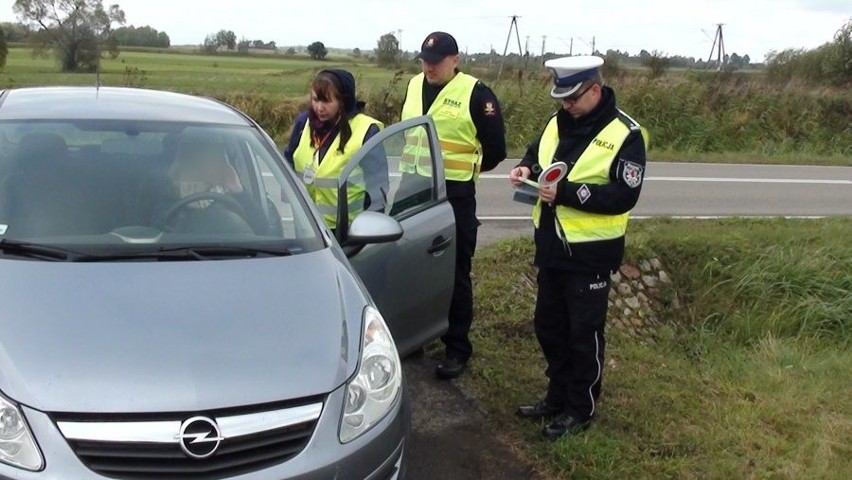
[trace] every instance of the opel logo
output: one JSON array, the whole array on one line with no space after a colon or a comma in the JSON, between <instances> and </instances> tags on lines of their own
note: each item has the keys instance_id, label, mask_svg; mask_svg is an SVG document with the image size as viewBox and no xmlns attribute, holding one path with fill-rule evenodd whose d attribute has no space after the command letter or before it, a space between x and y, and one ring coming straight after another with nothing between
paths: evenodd
<instances>
[{"instance_id":1,"label":"opel logo","mask_svg":"<svg viewBox=\"0 0 852 480\"><path fill-rule=\"evenodd\" d=\"M177 437L181 448L185 454L193 458L200 459L207 458L215 453L224 437L222 437L218 426L215 421L209 418L201 416L198 416L187 419L182 423L179 434Z\"/></svg>"}]
</instances>

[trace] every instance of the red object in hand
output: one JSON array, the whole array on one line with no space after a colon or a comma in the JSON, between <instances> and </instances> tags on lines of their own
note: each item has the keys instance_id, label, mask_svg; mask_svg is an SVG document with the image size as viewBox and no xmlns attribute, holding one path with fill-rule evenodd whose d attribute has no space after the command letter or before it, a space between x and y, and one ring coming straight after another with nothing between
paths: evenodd
<instances>
[{"instance_id":1,"label":"red object in hand","mask_svg":"<svg viewBox=\"0 0 852 480\"><path fill-rule=\"evenodd\" d=\"M555 182L560 177L562 173L560 170L556 169L549 172L546 176L545 180L549 183Z\"/></svg>"}]
</instances>

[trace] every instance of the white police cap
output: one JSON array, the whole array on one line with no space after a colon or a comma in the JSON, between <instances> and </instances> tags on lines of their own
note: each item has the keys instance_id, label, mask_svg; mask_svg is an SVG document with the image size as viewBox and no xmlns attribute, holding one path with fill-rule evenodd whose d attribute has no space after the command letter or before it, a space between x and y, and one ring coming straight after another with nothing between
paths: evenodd
<instances>
[{"instance_id":1,"label":"white police cap","mask_svg":"<svg viewBox=\"0 0 852 480\"><path fill-rule=\"evenodd\" d=\"M551 91L552 98L563 98L569 96L578 90L584 81L596 75L599 71L599 67L605 62L601 57L593 56L572 56L552 59L545 62L545 67L550 71L553 76L553 81L554 85Z\"/></svg>"}]
</instances>

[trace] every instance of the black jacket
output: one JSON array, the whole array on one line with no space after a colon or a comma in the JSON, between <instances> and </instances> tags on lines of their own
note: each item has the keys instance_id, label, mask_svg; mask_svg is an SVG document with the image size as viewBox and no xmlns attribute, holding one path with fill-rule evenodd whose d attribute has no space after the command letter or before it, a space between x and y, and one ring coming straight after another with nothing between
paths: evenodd
<instances>
[{"instance_id":1,"label":"black jacket","mask_svg":"<svg viewBox=\"0 0 852 480\"><path fill-rule=\"evenodd\" d=\"M604 185L594 185L569 182L567 178L558 184L556 200L553 207L543 203L539 227L535 233L536 252L535 263L539 267L563 270L601 273L613 271L620 265L624 252L624 237L608 240L566 244L557 237L554 206L561 205L592 213L618 215L629 211L637 203L641 190L646 162L645 144L640 131L636 129L630 133L613 161L609 175L611 183ZM611 88L603 87L600 103L588 114L576 120L566 111L561 109L556 113L559 139L554 161L564 161L571 169L594 137L608 124L620 115L616 107L615 94ZM528 149L520 164L538 173L538 161L539 138Z\"/></svg>"}]
</instances>

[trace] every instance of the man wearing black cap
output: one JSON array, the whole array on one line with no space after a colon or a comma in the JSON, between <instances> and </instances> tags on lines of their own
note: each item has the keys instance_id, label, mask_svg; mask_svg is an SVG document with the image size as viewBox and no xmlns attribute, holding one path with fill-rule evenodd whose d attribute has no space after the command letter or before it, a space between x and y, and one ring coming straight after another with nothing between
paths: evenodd
<instances>
[{"instance_id":1,"label":"man wearing black cap","mask_svg":"<svg viewBox=\"0 0 852 480\"><path fill-rule=\"evenodd\" d=\"M445 357L436 367L437 377L444 379L455 378L463 372L472 354L472 346L468 337L473 315L473 298L470 274L479 222L476 216L475 184L481 171L490 171L506 157L504 125L499 103L491 90L475 78L458 70L459 54L456 40L446 32L433 32L423 41L419 57L423 72L410 80L401 116L402 120L428 114L433 118L441 145L448 197L456 218L456 264L455 281L449 314L449 327L442 339L445 345ZM404 154L400 165L404 173L419 173L415 155Z\"/></svg>"},{"instance_id":2,"label":"man wearing black cap","mask_svg":"<svg viewBox=\"0 0 852 480\"><path fill-rule=\"evenodd\" d=\"M613 89L603 85L599 70L602 58L585 56L554 59L544 63L554 76L551 96L562 101L562 108L551 116L540 138L530 146L522 161L510 173L510 182L516 187L532 174L536 175L554 162L561 161L568 165L568 175L554 186L540 188L538 201L533 211L536 250L535 265L539 267L537 297L534 320L535 331L547 364L548 388L545 397L536 403L519 407L517 415L531 419L552 418L542 431L546 438L553 439L586 429L596 414L596 402L600 394L604 360L604 326L608 305L611 273L620 266L624 251L628 212L638 202L645 166L647 141L640 126L617 107Z\"/></svg>"}]
</instances>

